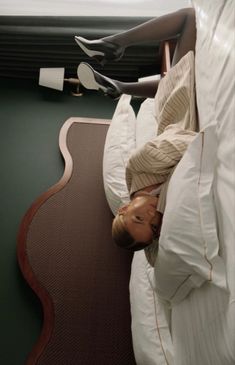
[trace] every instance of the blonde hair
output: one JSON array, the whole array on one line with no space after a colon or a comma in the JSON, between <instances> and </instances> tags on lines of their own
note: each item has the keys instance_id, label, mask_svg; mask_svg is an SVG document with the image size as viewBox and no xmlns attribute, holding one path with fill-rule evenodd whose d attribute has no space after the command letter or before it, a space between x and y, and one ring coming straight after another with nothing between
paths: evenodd
<instances>
[{"instance_id":1,"label":"blonde hair","mask_svg":"<svg viewBox=\"0 0 235 365\"><path fill-rule=\"evenodd\" d=\"M148 244L143 242L138 242L134 240L134 239L126 229L123 218L123 215L119 212L114 219L112 225L112 236L115 243L119 246L126 249L134 251L137 251L145 248Z\"/></svg>"}]
</instances>

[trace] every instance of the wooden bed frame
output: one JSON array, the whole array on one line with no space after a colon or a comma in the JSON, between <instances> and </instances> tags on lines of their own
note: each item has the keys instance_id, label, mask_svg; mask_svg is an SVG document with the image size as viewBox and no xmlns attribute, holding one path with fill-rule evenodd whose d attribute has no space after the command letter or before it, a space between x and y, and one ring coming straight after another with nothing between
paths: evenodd
<instances>
[{"instance_id":1,"label":"wooden bed frame","mask_svg":"<svg viewBox=\"0 0 235 365\"><path fill-rule=\"evenodd\" d=\"M44 317L41 334L27 361L27 365L37 364L46 365L83 365L95 363L105 365L135 364L131 336L131 323L128 287L132 255L114 245L111 235L112 214L107 204L103 188L102 168L103 150L109 120L83 118L71 118L66 121L61 130L59 144L65 163L65 171L60 181L35 201L24 217L20 228L18 242L18 260L23 276L42 302Z\"/></svg>"}]
</instances>

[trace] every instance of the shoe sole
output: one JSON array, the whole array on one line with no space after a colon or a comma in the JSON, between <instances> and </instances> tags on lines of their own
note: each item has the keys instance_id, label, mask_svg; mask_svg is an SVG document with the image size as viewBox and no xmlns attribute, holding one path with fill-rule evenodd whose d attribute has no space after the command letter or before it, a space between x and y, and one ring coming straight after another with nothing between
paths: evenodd
<instances>
[{"instance_id":1,"label":"shoe sole","mask_svg":"<svg viewBox=\"0 0 235 365\"><path fill-rule=\"evenodd\" d=\"M79 46L84 52L85 53L90 57L100 56L104 56L104 53L99 51L95 51L91 50L85 46L83 42L87 41L81 37L79 37L75 36L75 40L76 42Z\"/></svg>"},{"instance_id":2,"label":"shoe sole","mask_svg":"<svg viewBox=\"0 0 235 365\"><path fill-rule=\"evenodd\" d=\"M97 83L96 79L95 81L94 71L88 64L82 63L78 65L77 73L78 77L82 85L86 88L92 90L103 90L105 93L106 89L104 86L103 86Z\"/></svg>"}]
</instances>

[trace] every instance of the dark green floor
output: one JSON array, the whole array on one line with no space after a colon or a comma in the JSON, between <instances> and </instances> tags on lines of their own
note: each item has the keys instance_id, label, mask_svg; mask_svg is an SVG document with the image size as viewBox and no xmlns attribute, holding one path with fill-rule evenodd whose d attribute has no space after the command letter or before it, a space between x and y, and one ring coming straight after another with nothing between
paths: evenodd
<instances>
[{"instance_id":1,"label":"dark green floor","mask_svg":"<svg viewBox=\"0 0 235 365\"><path fill-rule=\"evenodd\" d=\"M81 117L110 118L115 108L116 102L99 94L92 92L81 97L73 97L66 93L62 93L38 87L36 82L28 81L0 79L0 136L1 170L0 188L1 196L0 210L1 238L0 309L1 336L0 341L0 363L4 365L23 365L27 356L39 334L42 319L40 303L22 278L17 266L16 255L16 236L22 217L35 198L60 179L63 173L63 162L59 152L58 141L59 131L65 120L72 116Z\"/></svg>"}]
</instances>

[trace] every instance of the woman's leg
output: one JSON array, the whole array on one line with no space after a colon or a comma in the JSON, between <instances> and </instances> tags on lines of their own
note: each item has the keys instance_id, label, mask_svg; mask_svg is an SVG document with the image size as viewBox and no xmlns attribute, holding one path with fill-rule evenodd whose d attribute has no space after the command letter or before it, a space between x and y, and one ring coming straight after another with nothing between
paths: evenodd
<instances>
[{"instance_id":1,"label":"woman's leg","mask_svg":"<svg viewBox=\"0 0 235 365\"><path fill-rule=\"evenodd\" d=\"M122 94L126 94L134 96L142 97L147 98L154 98L157 91L159 80L151 80L149 81L143 81L127 83L125 82L116 81Z\"/></svg>"},{"instance_id":2,"label":"woman's leg","mask_svg":"<svg viewBox=\"0 0 235 365\"><path fill-rule=\"evenodd\" d=\"M175 51L173 56L172 65L174 65L186 54L191 50L195 50L196 35L195 12L193 8L187 8L152 20L125 32L107 38L111 41L125 47L125 46L146 40L156 40L156 41L169 39L178 36ZM155 96L158 86L158 81L145 81L133 83L125 83L116 81L122 93L138 96L147 97L151 98Z\"/></svg>"},{"instance_id":3,"label":"woman's leg","mask_svg":"<svg viewBox=\"0 0 235 365\"><path fill-rule=\"evenodd\" d=\"M196 33L195 16L195 12L193 8L185 8L169 14L153 19L131 29L127 31L103 38L103 40L114 43L124 48L138 43L149 41L156 41L156 42L170 39L177 38L177 42L176 49L173 61L174 65L189 51L195 49Z\"/></svg>"},{"instance_id":4,"label":"woman's leg","mask_svg":"<svg viewBox=\"0 0 235 365\"><path fill-rule=\"evenodd\" d=\"M195 13L193 8L185 8L169 14L153 19L131 29L123 32L96 40L88 40L79 36L75 36L76 42L87 55L94 58L103 65L108 61L115 60L119 60L123 55L126 47L143 42L150 41L157 41L155 42L176 38L177 42L176 51L173 64L177 63L189 50L194 50L195 48L196 31L195 22Z\"/></svg>"},{"instance_id":5,"label":"woman's leg","mask_svg":"<svg viewBox=\"0 0 235 365\"><path fill-rule=\"evenodd\" d=\"M84 87L88 89L96 90L100 90L104 92L104 94L108 95L116 99L122 94L126 94L136 96L147 98L149 97L152 98L155 96L157 89L159 80L155 80L135 82L124 82L112 79L105 76L101 74L95 70L88 64L83 62L79 64L77 72L79 80Z\"/></svg>"}]
</instances>

